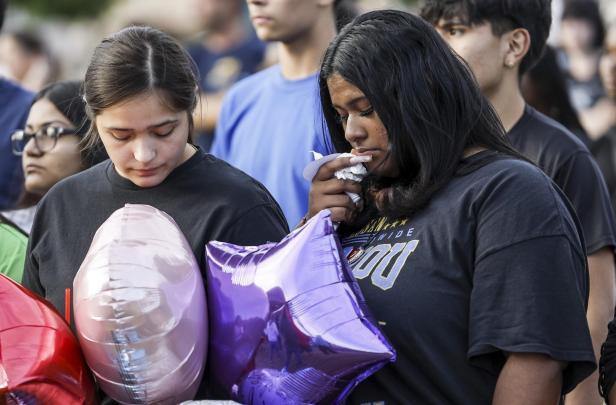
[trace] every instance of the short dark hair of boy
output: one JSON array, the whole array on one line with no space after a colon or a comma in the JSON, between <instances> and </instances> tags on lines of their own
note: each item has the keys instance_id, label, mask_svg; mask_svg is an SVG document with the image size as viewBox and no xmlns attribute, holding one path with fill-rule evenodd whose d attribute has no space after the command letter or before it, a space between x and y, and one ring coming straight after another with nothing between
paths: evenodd
<instances>
[{"instance_id":1,"label":"short dark hair of boy","mask_svg":"<svg viewBox=\"0 0 616 405\"><path fill-rule=\"evenodd\" d=\"M426 0L420 12L421 16L434 25L441 19L458 19L461 23L471 26L487 22L491 24L492 32L498 36L517 28L522 28L528 30L530 37L530 47L521 64L519 73L521 75L531 68L542 55L549 34L551 23L551 0Z\"/></svg>"}]
</instances>

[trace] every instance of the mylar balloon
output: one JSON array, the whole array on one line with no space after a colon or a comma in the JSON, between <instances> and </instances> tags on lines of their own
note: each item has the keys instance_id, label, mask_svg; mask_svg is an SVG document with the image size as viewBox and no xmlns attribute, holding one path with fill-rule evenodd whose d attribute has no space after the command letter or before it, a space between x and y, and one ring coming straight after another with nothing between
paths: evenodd
<instances>
[{"instance_id":1,"label":"mylar balloon","mask_svg":"<svg viewBox=\"0 0 616 405\"><path fill-rule=\"evenodd\" d=\"M0 275L0 404L45 404L70 405L95 403L95 394L93 382L80 350L77 340L64 320L50 304L3 275Z\"/></svg>"},{"instance_id":2,"label":"mylar balloon","mask_svg":"<svg viewBox=\"0 0 616 405\"><path fill-rule=\"evenodd\" d=\"M74 310L78 336L88 363L105 393L118 402L129 404L176 404L194 397L202 376L206 358L207 342L207 319L204 288L200 271L190 247L174 221L166 214L149 205L127 205L112 214L96 233L90 248L74 280Z\"/></svg>"},{"instance_id":3,"label":"mylar balloon","mask_svg":"<svg viewBox=\"0 0 616 405\"><path fill-rule=\"evenodd\" d=\"M210 369L214 376L230 393L234 399L246 404L286 404L341 403L354 386L388 362L396 359L393 349L379 330L368 318L363 297L346 261L341 258L341 248L331 223L329 211L322 211L303 227L291 233L278 244L269 244L256 247L245 247L211 241L206 248L208 265L207 280L211 333Z\"/></svg>"}]
</instances>

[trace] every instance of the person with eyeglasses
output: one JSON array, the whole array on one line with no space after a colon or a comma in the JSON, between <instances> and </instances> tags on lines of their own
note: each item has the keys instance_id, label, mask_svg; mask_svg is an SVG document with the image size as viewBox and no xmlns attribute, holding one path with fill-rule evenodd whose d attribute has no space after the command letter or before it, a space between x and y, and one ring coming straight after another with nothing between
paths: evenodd
<instances>
[{"instance_id":1,"label":"person with eyeglasses","mask_svg":"<svg viewBox=\"0 0 616 405\"><path fill-rule=\"evenodd\" d=\"M86 151L81 145L82 138L89 128L89 121L85 112L85 104L80 93L81 81L61 81L49 85L36 94L27 118L25 128L13 132L11 139L13 154L21 157L24 176L24 190L18 202L19 209L1 212L0 223L0 272L21 283L26 249L26 236L30 231L38 202L52 186L61 180L106 159L106 154L101 150L94 153L90 150Z\"/></svg>"}]
</instances>

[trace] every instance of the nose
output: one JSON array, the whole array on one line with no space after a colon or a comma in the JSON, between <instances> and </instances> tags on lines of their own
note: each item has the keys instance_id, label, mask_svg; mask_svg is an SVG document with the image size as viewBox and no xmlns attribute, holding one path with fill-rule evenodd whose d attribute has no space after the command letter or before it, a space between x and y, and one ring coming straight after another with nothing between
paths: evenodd
<instances>
[{"instance_id":1,"label":"nose","mask_svg":"<svg viewBox=\"0 0 616 405\"><path fill-rule=\"evenodd\" d=\"M345 138L351 145L355 145L360 144L363 139L367 137L367 133L361 122L361 117L353 114L349 114L347 120L345 127Z\"/></svg>"},{"instance_id":2,"label":"nose","mask_svg":"<svg viewBox=\"0 0 616 405\"><path fill-rule=\"evenodd\" d=\"M147 163L151 161L155 158L156 154L156 149L152 142L148 139L140 139L135 141L133 153L135 160L141 163Z\"/></svg>"},{"instance_id":3,"label":"nose","mask_svg":"<svg viewBox=\"0 0 616 405\"><path fill-rule=\"evenodd\" d=\"M24 147L24 154L28 155L29 156L40 156L44 154L36 145L34 138L30 138Z\"/></svg>"}]
</instances>

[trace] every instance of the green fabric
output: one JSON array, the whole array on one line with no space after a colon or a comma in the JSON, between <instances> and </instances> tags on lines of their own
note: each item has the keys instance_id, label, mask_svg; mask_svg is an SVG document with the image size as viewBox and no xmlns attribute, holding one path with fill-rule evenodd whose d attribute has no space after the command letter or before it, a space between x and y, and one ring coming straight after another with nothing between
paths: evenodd
<instances>
[{"instance_id":1,"label":"green fabric","mask_svg":"<svg viewBox=\"0 0 616 405\"><path fill-rule=\"evenodd\" d=\"M0 273L5 275L17 282L21 283L23 274L27 243L27 237L11 226L6 224L0 224Z\"/></svg>"}]
</instances>

